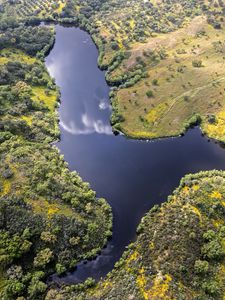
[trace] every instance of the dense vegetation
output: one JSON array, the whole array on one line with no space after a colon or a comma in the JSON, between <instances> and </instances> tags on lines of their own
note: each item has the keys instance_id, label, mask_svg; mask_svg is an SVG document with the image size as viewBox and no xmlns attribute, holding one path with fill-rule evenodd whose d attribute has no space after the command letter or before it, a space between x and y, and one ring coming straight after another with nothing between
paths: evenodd
<instances>
[{"instance_id":1,"label":"dense vegetation","mask_svg":"<svg viewBox=\"0 0 225 300\"><path fill-rule=\"evenodd\" d=\"M20 299L43 299L47 289L46 280L48 275L52 273L60 274L73 267L81 260L95 257L106 243L108 238L111 234L112 217L110 208L104 199L96 199L96 193L92 191L87 183L83 182L76 172L70 172L66 163L56 147L49 144L59 138L58 119L56 111L59 95L53 79L49 75L44 64L43 59L53 44L54 40L54 27L33 27L13 19L7 18L0 21L0 298L5 300Z\"/></svg>"},{"instance_id":2,"label":"dense vegetation","mask_svg":"<svg viewBox=\"0 0 225 300\"><path fill-rule=\"evenodd\" d=\"M143 218L138 230L138 238L136 242L130 245L128 250L124 254L120 261L116 263L115 268L105 279L96 284L89 279L83 284L63 288L60 292L53 289L48 292L46 300L93 300L102 299L107 300L111 299L122 300L129 299L142 300L193 299L197 300L224 299L225 287L225 172L211 171L187 176L183 178L179 186L163 205L153 207L149 213Z\"/></svg>"}]
</instances>

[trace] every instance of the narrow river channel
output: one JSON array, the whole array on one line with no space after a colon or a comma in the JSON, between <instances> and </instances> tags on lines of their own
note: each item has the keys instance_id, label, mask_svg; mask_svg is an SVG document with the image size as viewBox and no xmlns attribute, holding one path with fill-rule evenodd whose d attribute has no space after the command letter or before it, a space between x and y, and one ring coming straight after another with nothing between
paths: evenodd
<instances>
[{"instance_id":1,"label":"narrow river channel","mask_svg":"<svg viewBox=\"0 0 225 300\"><path fill-rule=\"evenodd\" d=\"M61 104L59 109L61 136L61 140L57 145L68 163L71 170L76 170L84 180L89 182L92 188L97 192L97 196L106 198L112 207L114 216L113 237L101 254L93 261L79 264L75 271L66 274L61 280L67 283L77 283L89 277L97 279L104 276L112 269L114 264L121 256L125 248L135 237L135 232L141 218L154 204L158 204L166 200L168 195L177 187L182 176L188 173L194 173L201 170L220 169L225 169L225 150L218 144L202 136L198 128L189 130L184 137L159 140L151 142L130 140L121 135L113 136L109 120L110 116L110 108L108 96L109 88L105 82L104 73L98 69L97 62L98 51L90 37L87 33L77 28L68 28L56 25L56 41L54 47L46 59L47 68L61 90Z\"/></svg>"}]
</instances>

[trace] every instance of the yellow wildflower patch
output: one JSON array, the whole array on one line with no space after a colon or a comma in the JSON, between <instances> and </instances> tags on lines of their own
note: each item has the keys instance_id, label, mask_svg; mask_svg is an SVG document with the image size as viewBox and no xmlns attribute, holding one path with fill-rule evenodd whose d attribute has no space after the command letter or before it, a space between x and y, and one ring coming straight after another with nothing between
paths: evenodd
<instances>
[{"instance_id":1,"label":"yellow wildflower patch","mask_svg":"<svg viewBox=\"0 0 225 300\"><path fill-rule=\"evenodd\" d=\"M200 186L196 184L197 185L193 185L192 187L193 191L198 191L200 188Z\"/></svg>"},{"instance_id":2,"label":"yellow wildflower patch","mask_svg":"<svg viewBox=\"0 0 225 300\"><path fill-rule=\"evenodd\" d=\"M148 299L160 299L169 300L172 298L167 295L169 288L169 284L172 280L172 278L170 275L166 274L165 276L156 276L155 280L154 278L153 286L148 292Z\"/></svg>"},{"instance_id":3,"label":"yellow wildflower patch","mask_svg":"<svg viewBox=\"0 0 225 300\"><path fill-rule=\"evenodd\" d=\"M105 283L104 281L103 288L105 289L109 287L112 287L112 282L106 281Z\"/></svg>"},{"instance_id":4,"label":"yellow wildflower patch","mask_svg":"<svg viewBox=\"0 0 225 300\"><path fill-rule=\"evenodd\" d=\"M156 134L152 132L138 131L137 132L133 131L132 132L128 132L128 136L130 134L134 137L139 138L141 136L143 138L149 139L154 138L158 137L157 136Z\"/></svg>"},{"instance_id":5,"label":"yellow wildflower patch","mask_svg":"<svg viewBox=\"0 0 225 300\"><path fill-rule=\"evenodd\" d=\"M188 204L187 204L183 206L185 207L183 208L186 208L190 210L199 217L199 219L202 223L202 216L200 210L196 207L192 205Z\"/></svg>"},{"instance_id":6,"label":"yellow wildflower patch","mask_svg":"<svg viewBox=\"0 0 225 300\"><path fill-rule=\"evenodd\" d=\"M190 189L188 186L184 186L184 188L182 190L183 193L187 195L188 193L189 195Z\"/></svg>"},{"instance_id":7,"label":"yellow wildflower patch","mask_svg":"<svg viewBox=\"0 0 225 300\"><path fill-rule=\"evenodd\" d=\"M64 3L60 1L59 4L59 6L56 10L57 13L61 13L66 4L64 1Z\"/></svg>"},{"instance_id":8,"label":"yellow wildflower patch","mask_svg":"<svg viewBox=\"0 0 225 300\"><path fill-rule=\"evenodd\" d=\"M117 31L121 28L120 27L118 24L113 21L111 22L113 26L114 26Z\"/></svg>"},{"instance_id":9,"label":"yellow wildflower patch","mask_svg":"<svg viewBox=\"0 0 225 300\"><path fill-rule=\"evenodd\" d=\"M212 137L220 140L224 140L225 138L225 111L220 111L216 116L216 122L214 123L205 123L203 127L204 129L204 130L209 137Z\"/></svg>"},{"instance_id":10,"label":"yellow wildflower patch","mask_svg":"<svg viewBox=\"0 0 225 300\"><path fill-rule=\"evenodd\" d=\"M0 192L0 196L2 196L7 195L10 191L11 187L11 183L10 180L4 180L3 183L3 188L1 194Z\"/></svg>"},{"instance_id":11,"label":"yellow wildflower patch","mask_svg":"<svg viewBox=\"0 0 225 300\"><path fill-rule=\"evenodd\" d=\"M220 219L216 219L218 220L213 220L213 225L218 228L219 227L224 225L224 220Z\"/></svg>"},{"instance_id":12,"label":"yellow wildflower patch","mask_svg":"<svg viewBox=\"0 0 225 300\"><path fill-rule=\"evenodd\" d=\"M55 214L59 211L59 208L55 207L52 207L48 209L48 216L50 217Z\"/></svg>"},{"instance_id":13,"label":"yellow wildflower patch","mask_svg":"<svg viewBox=\"0 0 225 300\"><path fill-rule=\"evenodd\" d=\"M160 300L158 299L167 300L172 300L172 299L168 294L169 289L169 285L172 280L172 277L168 274L167 274L163 276L159 274L153 280L152 287L149 289L145 288L147 287L147 280L146 278L143 267L140 271L140 275L138 275L136 282L139 288L144 299L147 300L151 299L152 300Z\"/></svg>"},{"instance_id":14,"label":"yellow wildflower patch","mask_svg":"<svg viewBox=\"0 0 225 300\"><path fill-rule=\"evenodd\" d=\"M0 57L0 65L6 64L9 60L7 57Z\"/></svg>"},{"instance_id":15,"label":"yellow wildflower patch","mask_svg":"<svg viewBox=\"0 0 225 300\"><path fill-rule=\"evenodd\" d=\"M127 263L133 262L131 261L136 261L138 257L138 251L135 250L129 257L128 256Z\"/></svg>"},{"instance_id":16,"label":"yellow wildflower patch","mask_svg":"<svg viewBox=\"0 0 225 300\"><path fill-rule=\"evenodd\" d=\"M144 299L148 300L149 299L148 297L148 293L144 290L146 289L146 285L147 281L143 271L143 269L140 270L140 275L137 276L136 283L139 289L140 290L142 295Z\"/></svg>"},{"instance_id":17,"label":"yellow wildflower patch","mask_svg":"<svg viewBox=\"0 0 225 300\"><path fill-rule=\"evenodd\" d=\"M104 282L100 283L99 283L94 287L90 288L88 291L89 296L92 296L92 298L98 297L102 297L102 292L107 289L112 287L113 285L113 283L109 281L105 280Z\"/></svg>"},{"instance_id":18,"label":"yellow wildflower patch","mask_svg":"<svg viewBox=\"0 0 225 300\"><path fill-rule=\"evenodd\" d=\"M22 116L22 118L21 116L22 120L26 121L26 122L30 127L32 124L32 118L33 120L32 116Z\"/></svg>"},{"instance_id":19,"label":"yellow wildflower patch","mask_svg":"<svg viewBox=\"0 0 225 300\"><path fill-rule=\"evenodd\" d=\"M124 48L122 40L121 36L120 38L119 36L117 40L118 42L119 48L122 49Z\"/></svg>"},{"instance_id":20,"label":"yellow wildflower patch","mask_svg":"<svg viewBox=\"0 0 225 300\"><path fill-rule=\"evenodd\" d=\"M197 215L198 215L198 216L201 222L202 220L202 216L200 210L194 206L191 206L193 212Z\"/></svg>"},{"instance_id":21,"label":"yellow wildflower patch","mask_svg":"<svg viewBox=\"0 0 225 300\"><path fill-rule=\"evenodd\" d=\"M130 22L130 25L131 29L134 29L135 25L135 22L133 18Z\"/></svg>"},{"instance_id":22,"label":"yellow wildflower patch","mask_svg":"<svg viewBox=\"0 0 225 300\"><path fill-rule=\"evenodd\" d=\"M210 196L212 198L218 199L222 199L222 197L221 193L217 191L213 191Z\"/></svg>"},{"instance_id":23,"label":"yellow wildflower patch","mask_svg":"<svg viewBox=\"0 0 225 300\"><path fill-rule=\"evenodd\" d=\"M0 53L0 64L5 64L9 62L10 61L19 61L28 64L34 64L37 60L37 59L26 54L22 51L17 49L13 49L9 48L10 49L3 49Z\"/></svg>"},{"instance_id":24,"label":"yellow wildflower patch","mask_svg":"<svg viewBox=\"0 0 225 300\"><path fill-rule=\"evenodd\" d=\"M52 91L48 94L47 95L46 90L44 86L40 86L36 87L32 87L32 91L33 95L32 98L34 101L43 102L52 112L55 108L55 107L57 100L57 92L53 91Z\"/></svg>"},{"instance_id":25,"label":"yellow wildflower patch","mask_svg":"<svg viewBox=\"0 0 225 300\"><path fill-rule=\"evenodd\" d=\"M149 111L146 117L146 120L150 123L154 123L160 119L161 119L162 115L168 110L168 106L164 103L161 103L154 108Z\"/></svg>"},{"instance_id":26,"label":"yellow wildflower patch","mask_svg":"<svg viewBox=\"0 0 225 300\"><path fill-rule=\"evenodd\" d=\"M47 201L48 200L42 199L35 200L29 199L25 200L30 204L31 204L33 211L38 214L43 214L48 216L49 217L50 217L57 213L58 214L68 216L76 215L76 214L70 207L65 204L57 203L59 204L52 204Z\"/></svg>"},{"instance_id":27,"label":"yellow wildflower patch","mask_svg":"<svg viewBox=\"0 0 225 300\"><path fill-rule=\"evenodd\" d=\"M154 242L150 242L149 247L152 251L155 247Z\"/></svg>"}]
</instances>

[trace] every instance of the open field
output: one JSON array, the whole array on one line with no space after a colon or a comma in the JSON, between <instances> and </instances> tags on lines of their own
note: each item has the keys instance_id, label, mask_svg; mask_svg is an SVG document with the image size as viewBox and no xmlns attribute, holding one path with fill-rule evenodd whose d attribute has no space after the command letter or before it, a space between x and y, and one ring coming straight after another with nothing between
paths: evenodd
<instances>
[{"instance_id":1,"label":"open field","mask_svg":"<svg viewBox=\"0 0 225 300\"><path fill-rule=\"evenodd\" d=\"M124 117L124 121L120 125L120 129L128 135L134 137L153 138L178 135L186 130L190 121L194 116L199 115L200 117L199 121L204 132L209 136L225 142L225 124L223 120L223 114L225 110L225 95L224 88L225 74L224 70L225 62L225 49L224 30L217 30L207 23L205 17L196 17L187 25L181 29L166 35L162 34L150 39L144 44L134 44L129 58L124 60L118 69L115 70L115 76L128 72L138 60L147 67L147 77L141 79L131 87L119 89L115 94L118 113ZM159 49L163 49L164 55L163 60L154 56Z\"/></svg>"}]
</instances>

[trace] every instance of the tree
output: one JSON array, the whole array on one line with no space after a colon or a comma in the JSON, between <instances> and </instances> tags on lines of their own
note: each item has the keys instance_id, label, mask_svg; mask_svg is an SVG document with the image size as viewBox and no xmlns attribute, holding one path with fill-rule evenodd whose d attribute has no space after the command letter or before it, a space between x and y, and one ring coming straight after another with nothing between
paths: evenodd
<instances>
[{"instance_id":1,"label":"tree","mask_svg":"<svg viewBox=\"0 0 225 300\"><path fill-rule=\"evenodd\" d=\"M30 284L28 288L28 294L30 295L31 299L37 299L36 297L40 294L41 294L46 291L47 287L47 285L43 282L40 279L44 276L44 272L36 272L32 277Z\"/></svg>"},{"instance_id":2,"label":"tree","mask_svg":"<svg viewBox=\"0 0 225 300\"><path fill-rule=\"evenodd\" d=\"M215 281L206 281L208 282L204 282L202 285L203 290L205 290L205 292L209 295L214 296L218 294L219 294L220 288L219 284Z\"/></svg>"},{"instance_id":3,"label":"tree","mask_svg":"<svg viewBox=\"0 0 225 300\"><path fill-rule=\"evenodd\" d=\"M201 250L202 254L204 258L209 259L216 260L221 258L225 255L224 254L223 248L220 242L216 240L212 240L204 245L203 246Z\"/></svg>"},{"instance_id":4,"label":"tree","mask_svg":"<svg viewBox=\"0 0 225 300\"><path fill-rule=\"evenodd\" d=\"M114 50L118 50L119 48L119 44L118 46L117 42L113 41L112 43L111 41L111 48Z\"/></svg>"},{"instance_id":5,"label":"tree","mask_svg":"<svg viewBox=\"0 0 225 300\"><path fill-rule=\"evenodd\" d=\"M196 273L199 274L204 274L208 272L209 267L209 263L206 261L200 260L199 260L195 261L195 263L194 268Z\"/></svg>"},{"instance_id":6,"label":"tree","mask_svg":"<svg viewBox=\"0 0 225 300\"><path fill-rule=\"evenodd\" d=\"M41 250L36 256L34 259L34 266L37 267L45 267L45 265L49 263L52 260L53 256L53 252L48 248Z\"/></svg>"}]
</instances>

